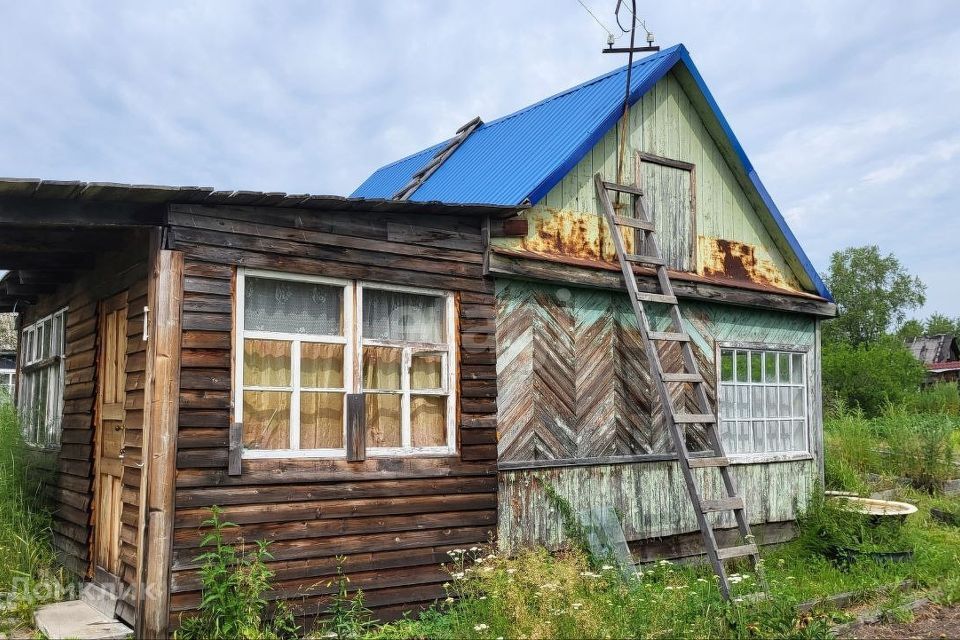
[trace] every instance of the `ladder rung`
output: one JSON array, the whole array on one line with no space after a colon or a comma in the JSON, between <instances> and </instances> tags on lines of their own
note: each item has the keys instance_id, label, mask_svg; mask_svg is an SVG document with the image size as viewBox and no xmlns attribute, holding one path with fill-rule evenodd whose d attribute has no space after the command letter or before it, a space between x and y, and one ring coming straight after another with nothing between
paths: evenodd
<instances>
[{"instance_id":1,"label":"ladder rung","mask_svg":"<svg viewBox=\"0 0 960 640\"><path fill-rule=\"evenodd\" d=\"M703 513L720 512L724 511L739 510L744 508L744 503L741 497L735 496L717 500L702 500L701 505Z\"/></svg>"},{"instance_id":2,"label":"ladder rung","mask_svg":"<svg viewBox=\"0 0 960 640\"><path fill-rule=\"evenodd\" d=\"M681 424L712 424L716 423L716 417L711 414L677 414L673 416L674 423Z\"/></svg>"},{"instance_id":3,"label":"ladder rung","mask_svg":"<svg viewBox=\"0 0 960 640\"><path fill-rule=\"evenodd\" d=\"M626 193L638 196L643 196L643 190L638 187L608 182L603 182L603 186L608 190L617 192Z\"/></svg>"},{"instance_id":4,"label":"ladder rung","mask_svg":"<svg viewBox=\"0 0 960 640\"><path fill-rule=\"evenodd\" d=\"M758 547L754 544L749 544L735 547L722 548L717 550L717 555L720 560L724 560L732 558L758 554Z\"/></svg>"},{"instance_id":5,"label":"ladder rung","mask_svg":"<svg viewBox=\"0 0 960 640\"><path fill-rule=\"evenodd\" d=\"M621 216L614 216L614 220L615 224L653 232L655 228L653 223L634 218Z\"/></svg>"},{"instance_id":6,"label":"ladder rung","mask_svg":"<svg viewBox=\"0 0 960 640\"><path fill-rule=\"evenodd\" d=\"M704 381L701 375L697 373L662 373L662 380L665 382L684 382L699 383Z\"/></svg>"},{"instance_id":7,"label":"ladder rung","mask_svg":"<svg viewBox=\"0 0 960 640\"><path fill-rule=\"evenodd\" d=\"M664 259L640 254L626 254L625 259L631 262L660 266L665 266L666 263Z\"/></svg>"},{"instance_id":8,"label":"ladder rung","mask_svg":"<svg viewBox=\"0 0 960 640\"><path fill-rule=\"evenodd\" d=\"M730 465L729 459L726 457L694 457L688 459L688 466L691 468L700 468L725 467Z\"/></svg>"},{"instance_id":9,"label":"ladder rung","mask_svg":"<svg viewBox=\"0 0 960 640\"><path fill-rule=\"evenodd\" d=\"M667 304L677 304L678 302L676 297L672 295L638 292L637 295L637 299L644 302L651 302Z\"/></svg>"},{"instance_id":10,"label":"ladder rung","mask_svg":"<svg viewBox=\"0 0 960 640\"><path fill-rule=\"evenodd\" d=\"M689 342L691 339L688 334L679 332L649 332L648 335L650 339L655 340L662 341L685 342Z\"/></svg>"}]
</instances>

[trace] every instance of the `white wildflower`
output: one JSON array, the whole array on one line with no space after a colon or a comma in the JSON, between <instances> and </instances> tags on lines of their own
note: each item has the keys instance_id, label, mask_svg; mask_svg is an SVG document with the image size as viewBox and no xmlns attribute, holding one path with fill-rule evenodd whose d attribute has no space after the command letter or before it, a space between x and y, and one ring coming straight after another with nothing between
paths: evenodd
<instances>
[{"instance_id":1,"label":"white wildflower","mask_svg":"<svg viewBox=\"0 0 960 640\"><path fill-rule=\"evenodd\" d=\"M470 547L469 551L473 552L477 552L481 550L479 547L473 546L474 547Z\"/></svg>"},{"instance_id":2,"label":"white wildflower","mask_svg":"<svg viewBox=\"0 0 960 640\"><path fill-rule=\"evenodd\" d=\"M489 629L489 625L485 624L482 623L474 626L474 631L483 631Z\"/></svg>"},{"instance_id":3,"label":"white wildflower","mask_svg":"<svg viewBox=\"0 0 960 640\"><path fill-rule=\"evenodd\" d=\"M486 556L487 559L495 559L496 557L496 555L492 553L491 553Z\"/></svg>"},{"instance_id":4,"label":"white wildflower","mask_svg":"<svg viewBox=\"0 0 960 640\"><path fill-rule=\"evenodd\" d=\"M513 574L517 571L516 570L515 568L508 568L506 571L507 573L512 575Z\"/></svg>"},{"instance_id":5,"label":"white wildflower","mask_svg":"<svg viewBox=\"0 0 960 640\"><path fill-rule=\"evenodd\" d=\"M575 602L571 604L572 608L576 610L581 608L583 605L581 604L583 603Z\"/></svg>"},{"instance_id":6,"label":"white wildflower","mask_svg":"<svg viewBox=\"0 0 960 640\"><path fill-rule=\"evenodd\" d=\"M447 597L444 602L449 604L454 602L454 598L450 597Z\"/></svg>"},{"instance_id":7,"label":"white wildflower","mask_svg":"<svg viewBox=\"0 0 960 640\"><path fill-rule=\"evenodd\" d=\"M455 579L456 580L463 579L465 576L464 572L455 572L451 574L451 577Z\"/></svg>"},{"instance_id":8,"label":"white wildflower","mask_svg":"<svg viewBox=\"0 0 960 640\"><path fill-rule=\"evenodd\" d=\"M743 602L744 600L744 598L740 597L738 597L734 599L734 602L739 603Z\"/></svg>"},{"instance_id":9,"label":"white wildflower","mask_svg":"<svg viewBox=\"0 0 960 640\"><path fill-rule=\"evenodd\" d=\"M606 564L603 564L601 568L602 571L608 571L614 569L614 567L610 565Z\"/></svg>"}]
</instances>

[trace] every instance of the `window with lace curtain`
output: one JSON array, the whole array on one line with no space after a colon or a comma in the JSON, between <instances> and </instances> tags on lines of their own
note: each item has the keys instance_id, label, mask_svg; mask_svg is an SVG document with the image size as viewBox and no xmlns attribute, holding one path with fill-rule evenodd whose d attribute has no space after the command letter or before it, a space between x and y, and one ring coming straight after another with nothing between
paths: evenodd
<instances>
[{"instance_id":1,"label":"window with lace curtain","mask_svg":"<svg viewBox=\"0 0 960 640\"><path fill-rule=\"evenodd\" d=\"M237 420L241 422L245 457L344 457L346 437L346 395L358 393L364 394L367 455L390 455L448 453L454 449L454 386L453 299L449 293L349 281L242 270L238 277L238 335L242 337L242 348L238 348Z\"/></svg>"}]
</instances>

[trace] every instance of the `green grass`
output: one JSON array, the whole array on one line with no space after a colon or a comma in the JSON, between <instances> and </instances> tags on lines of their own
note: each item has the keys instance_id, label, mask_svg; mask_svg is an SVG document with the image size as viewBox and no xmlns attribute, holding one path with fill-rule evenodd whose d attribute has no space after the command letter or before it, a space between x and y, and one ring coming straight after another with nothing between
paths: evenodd
<instances>
[{"instance_id":1,"label":"green grass","mask_svg":"<svg viewBox=\"0 0 960 640\"><path fill-rule=\"evenodd\" d=\"M624 581L612 567L599 568L578 550L553 555L540 548L506 559L475 548L450 557L448 597L416 619L410 618L376 628L368 637L385 639L428 638L676 637L681 638L830 637L829 624L848 619L850 615L823 605L806 614L797 613L796 604L849 592L896 615L905 596L891 587L907 580L946 604L960 601L960 529L931 520L928 509L936 507L960 513L960 499L937 495L936 485L945 476L958 475L950 462L956 440L956 418L947 412L919 413L911 409L887 410L882 417L867 420L859 412L839 411L826 422L827 477L833 488L866 492L896 487L897 497L920 507L903 525L870 526L862 517L814 501L801 521L801 535L791 543L764 549L762 570L771 598L758 601L746 599L723 602L708 567L659 563L645 569L641 578ZM863 557L849 564L838 563L829 551L832 546L868 551L914 551L912 561L881 564ZM743 566L735 587L738 598L759 589L757 576ZM896 483L899 476L907 476L917 488Z\"/></svg>"},{"instance_id":2,"label":"green grass","mask_svg":"<svg viewBox=\"0 0 960 640\"><path fill-rule=\"evenodd\" d=\"M0 631L9 631L11 627L30 623L35 607L57 596L65 583L64 575L57 567L51 544L50 516L44 508L35 476L28 464L29 459L22 441L17 414L9 402L0 402L0 592L14 595L3 604L6 610L0 623Z\"/></svg>"}]
</instances>

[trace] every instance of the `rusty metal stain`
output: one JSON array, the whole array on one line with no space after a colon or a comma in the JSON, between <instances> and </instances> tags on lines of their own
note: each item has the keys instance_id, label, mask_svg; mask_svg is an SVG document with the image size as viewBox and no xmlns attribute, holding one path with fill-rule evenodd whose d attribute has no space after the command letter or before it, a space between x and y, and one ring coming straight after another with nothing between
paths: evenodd
<instances>
[{"instance_id":1,"label":"rusty metal stain","mask_svg":"<svg viewBox=\"0 0 960 640\"><path fill-rule=\"evenodd\" d=\"M609 262L615 261L615 251L605 222L596 214L544 207L530 216L530 233L519 242L523 250L542 254L557 255L594 261ZM627 251L632 251L634 242L632 233L623 233Z\"/></svg>"},{"instance_id":2,"label":"rusty metal stain","mask_svg":"<svg viewBox=\"0 0 960 640\"><path fill-rule=\"evenodd\" d=\"M789 281L783 272L770 260L758 258L757 249L754 245L737 241L703 236L698 236L698 244L702 275L715 278L751 282L791 290L796 289L795 285Z\"/></svg>"}]
</instances>

